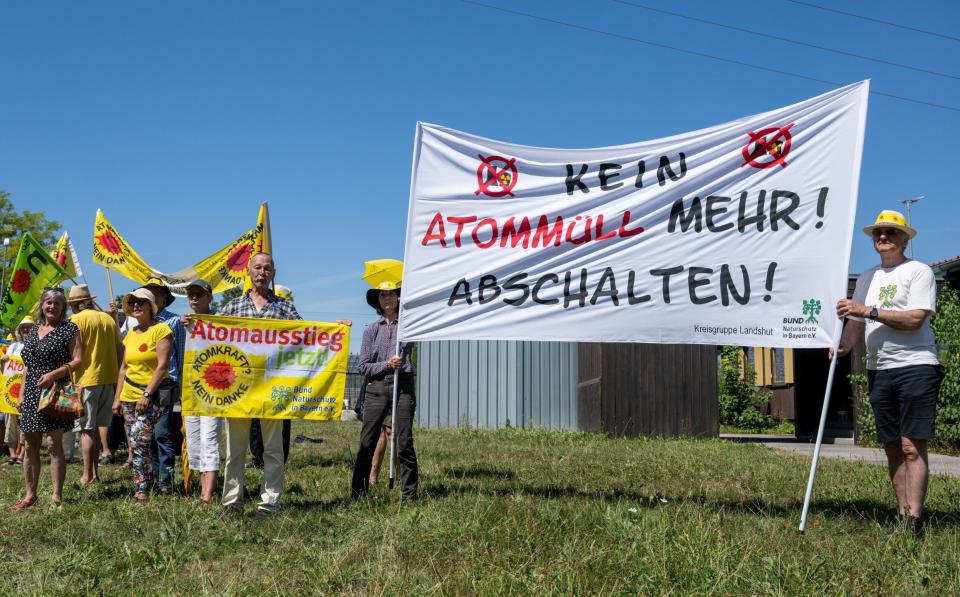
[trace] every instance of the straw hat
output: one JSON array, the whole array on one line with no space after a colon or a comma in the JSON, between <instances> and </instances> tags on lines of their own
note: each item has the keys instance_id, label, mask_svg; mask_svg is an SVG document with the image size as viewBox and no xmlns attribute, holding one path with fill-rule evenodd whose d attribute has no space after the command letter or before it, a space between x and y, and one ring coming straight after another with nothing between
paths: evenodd
<instances>
[{"instance_id":1,"label":"straw hat","mask_svg":"<svg viewBox=\"0 0 960 597\"><path fill-rule=\"evenodd\" d=\"M910 239L914 238L918 232L915 229L907 225L904 215L899 212L891 210L883 210L877 217L874 224L863 228L863 232L869 236L872 236L873 230L880 228L891 228L903 231Z\"/></svg>"},{"instance_id":2,"label":"straw hat","mask_svg":"<svg viewBox=\"0 0 960 597\"><path fill-rule=\"evenodd\" d=\"M25 316L20 322L21 323L17 324L17 329L25 325L29 325L31 326L36 322L33 318L29 316Z\"/></svg>"},{"instance_id":3,"label":"straw hat","mask_svg":"<svg viewBox=\"0 0 960 597\"><path fill-rule=\"evenodd\" d=\"M399 298L400 295L400 282L380 282L376 287L367 290L366 295L366 301L371 307L379 312L380 308L379 301L379 295L381 290L395 290Z\"/></svg>"},{"instance_id":4,"label":"straw hat","mask_svg":"<svg viewBox=\"0 0 960 597\"><path fill-rule=\"evenodd\" d=\"M92 300L96 298L96 295L91 295L87 284L79 284L71 287L67 298L67 302L70 303L78 302L86 300Z\"/></svg>"},{"instance_id":5,"label":"straw hat","mask_svg":"<svg viewBox=\"0 0 960 597\"><path fill-rule=\"evenodd\" d=\"M122 310L127 315L132 315L129 305L129 300L133 298L137 298L145 300L149 303L152 309L151 315L154 316L159 312L152 292L145 287L141 287L131 292L124 296L122 300Z\"/></svg>"}]
</instances>

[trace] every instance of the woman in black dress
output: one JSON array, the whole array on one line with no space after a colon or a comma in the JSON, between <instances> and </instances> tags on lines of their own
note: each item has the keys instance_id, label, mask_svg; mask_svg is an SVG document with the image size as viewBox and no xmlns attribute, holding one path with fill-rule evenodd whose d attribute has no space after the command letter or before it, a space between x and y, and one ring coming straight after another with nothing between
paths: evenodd
<instances>
[{"instance_id":1,"label":"woman in black dress","mask_svg":"<svg viewBox=\"0 0 960 597\"><path fill-rule=\"evenodd\" d=\"M65 474L65 465L62 439L64 431L73 428L73 422L63 421L38 412L39 399L42 390L50 387L55 381L68 383L71 371L80 365L82 354L79 331L76 325L68 321L65 296L61 289L47 289L41 297L35 324L26 338L21 355L26 368L21 398L17 406L20 413L20 423L25 442L23 466L26 489L24 498L10 507L10 511L20 511L34 504L37 499L37 489L40 471L40 444L43 433L47 434L53 488L52 497L54 504L60 504Z\"/></svg>"}]
</instances>

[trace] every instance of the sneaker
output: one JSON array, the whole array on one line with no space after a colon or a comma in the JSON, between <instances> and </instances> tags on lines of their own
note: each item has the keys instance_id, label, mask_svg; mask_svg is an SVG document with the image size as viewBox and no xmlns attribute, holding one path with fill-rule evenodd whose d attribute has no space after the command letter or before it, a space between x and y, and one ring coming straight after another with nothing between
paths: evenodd
<instances>
[{"instance_id":1,"label":"sneaker","mask_svg":"<svg viewBox=\"0 0 960 597\"><path fill-rule=\"evenodd\" d=\"M906 520L907 528L914 540L923 541L925 536L925 524L921 517L908 516Z\"/></svg>"}]
</instances>

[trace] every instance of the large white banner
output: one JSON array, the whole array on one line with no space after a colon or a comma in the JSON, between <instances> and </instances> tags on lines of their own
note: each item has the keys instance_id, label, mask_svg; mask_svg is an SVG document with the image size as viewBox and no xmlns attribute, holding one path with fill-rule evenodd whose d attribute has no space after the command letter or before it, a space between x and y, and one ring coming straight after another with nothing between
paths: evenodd
<instances>
[{"instance_id":1,"label":"large white banner","mask_svg":"<svg viewBox=\"0 0 960 597\"><path fill-rule=\"evenodd\" d=\"M782 347L823 347L833 345L841 329L833 304L845 296L867 106L868 82L860 82L790 106L689 133L629 145L579 150L539 148L500 142L433 125L417 124L400 314L400 336L403 340L486 339L731 344ZM644 112L636 111L624 119L635 122Z\"/></svg>"}]
</instances>

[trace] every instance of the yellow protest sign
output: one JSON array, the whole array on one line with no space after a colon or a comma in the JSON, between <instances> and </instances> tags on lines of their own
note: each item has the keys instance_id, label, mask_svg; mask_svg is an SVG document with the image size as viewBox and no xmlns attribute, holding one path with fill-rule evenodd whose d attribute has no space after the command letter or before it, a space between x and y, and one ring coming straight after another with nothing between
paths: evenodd
<instances>
[{"instance_id":1,"label":"yellow protest sign","mask_svg":"<svg viewBox=\"0 0 960 597\"><path fill-rule=\"evenodd\" d=\"M105 217L99 209L96 215L94 237L93 261L113 270L126 277L142 284L156 274L150 267L136 252Z\"/></svg>"},{"instance_id":2,"label":"yellow protest sign","mask_svg":"<svg viewBox=\"0 0 960 597\"><path fill-rule=\"evenodd\" d=\"M337 324L300 321L197 315L188 334L185 350L182 401L183 414L235 418L339 420L343 404L349 347L349 327Z\"/></svg>"},{"instance_id":3,"label":"yellow protest sign","mask_svg":"<svg viewBox=\"0 0 960 597\"><path fill-rule=\"evenodd\" d=\"M19 413L15 406L20 397L22 390L24 366L22 359L17 355L11 355L6 362L3 369L2 381L0 381L0 413L6 413L18 415Z\"/></svg>"}]
</instances>

